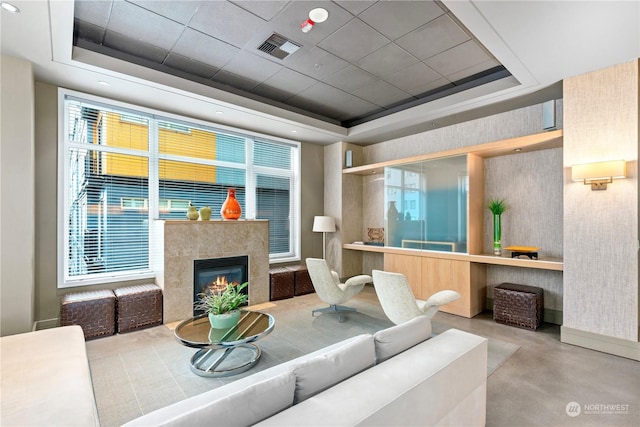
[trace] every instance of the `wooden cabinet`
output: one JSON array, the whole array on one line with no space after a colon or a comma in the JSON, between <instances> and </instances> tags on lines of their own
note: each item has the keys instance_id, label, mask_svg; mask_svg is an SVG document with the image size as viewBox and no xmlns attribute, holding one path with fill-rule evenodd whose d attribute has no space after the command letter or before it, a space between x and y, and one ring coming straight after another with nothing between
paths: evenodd
<instances>
[{"instance_id":1,"label":"wooden cabinet","mask_svg":"<svg viewBox=\"0 0 640 427\"><path fill-rule=\"evenodd\" d=\"M463 260L457 260L419 256L392 254L384 254L384 267L385 271L399 272L405 275L417 299L425 300L438 291L449 289L456 291L461 294L461 299L441 307L441 311L470 318L478 314L483 310L486 297L486 265Z\"/></svg>"}]
</instances>

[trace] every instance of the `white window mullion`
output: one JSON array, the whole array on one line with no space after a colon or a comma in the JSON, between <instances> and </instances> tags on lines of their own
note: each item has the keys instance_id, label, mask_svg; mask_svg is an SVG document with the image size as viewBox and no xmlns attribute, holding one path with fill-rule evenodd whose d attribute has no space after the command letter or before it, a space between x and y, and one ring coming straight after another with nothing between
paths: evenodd
<instances>
[{"instance_id":1,"label":"white window mullion","mask_svg":"<svg viewBox=\"0 0 640 427\"><path fill-rule=\"evenodd\" d=\"M245 216L246 219L256 219L256 175L254 166L253 149L253 138L246 138L246 175L245 198L246 209Z\"/></svg>"}]
</instances>

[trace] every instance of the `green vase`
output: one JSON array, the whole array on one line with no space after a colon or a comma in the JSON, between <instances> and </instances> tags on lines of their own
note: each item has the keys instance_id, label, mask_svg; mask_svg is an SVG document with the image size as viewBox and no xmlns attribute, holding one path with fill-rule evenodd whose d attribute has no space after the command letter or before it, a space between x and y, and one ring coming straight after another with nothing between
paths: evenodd
<instances>
[{"instance_id":1,"label":"green vase","mask_svg":"<svg viewBox=\"0 0 640 427\"><path fill-rule=\"evenodd\" d=\"M215 329L228 329L234 327L238 323L240 315L240 310L235 310L233 311L216 315L209 313L208 317L212 328Z\"/></svg>"},{"instance_id":2,"label":"green vase","mask_svg":"<svg viewBox=\"0 0 640 427\"><path fill-rule=\"evenodd\" d=\"M494 255L501 255L501 215L493 214L494 229L493 248Z\"/></svg>"}]
</instances>

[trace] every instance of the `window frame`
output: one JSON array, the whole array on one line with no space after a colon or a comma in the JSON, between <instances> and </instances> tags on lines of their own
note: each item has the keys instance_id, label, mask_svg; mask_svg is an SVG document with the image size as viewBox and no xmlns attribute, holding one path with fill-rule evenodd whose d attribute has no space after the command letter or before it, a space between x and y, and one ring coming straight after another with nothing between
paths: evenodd
<instances>
[{"instance_id":1,"label":"window frame","mask_svg":"<svg viewBox=\"0 0 640 427\"><path fill-rule=\"evenodd\" d=\"M270 263L294 262L301 260L301 178L300 174L301 150L300 142L230 127L188 117L62 88L58 89L58 193L57 250L58 288L66 288L154 278L156 274L154 270L159 258L157 244L160 240L158 222L165 220L159 218L159 188L158 165L160 159L173 158L178 156L159 154L158 143L158 129L163 123L171 122L191 128L200 128L207 131L245 138L245 159L244 164L215 160L211 161L216 165L245 170L245 180L246 202L244 218L251 220L256 218L256 192L257 176L261 174L289 178L291 199L289 205L289 252L269 254ZM66 210L66 202L69 197L68 166L68 150L74 148L139 155L148 159L148 197L140 210L147 210L149 225L148 269L119 272L92 273L76 276L69 276L68 254L69 244L69 214ZM149 122L148 134L149 140L147 151L104 146L97 150L89 144L69 141L69 113L66 107L67 100L87 103L125 115L129 113L136 116L148 116ZM253 141L263 141L291 146L291 166L289 170L253 165ZM136 209L120 206L124 209Z\"/></svg>"}]
</instances>

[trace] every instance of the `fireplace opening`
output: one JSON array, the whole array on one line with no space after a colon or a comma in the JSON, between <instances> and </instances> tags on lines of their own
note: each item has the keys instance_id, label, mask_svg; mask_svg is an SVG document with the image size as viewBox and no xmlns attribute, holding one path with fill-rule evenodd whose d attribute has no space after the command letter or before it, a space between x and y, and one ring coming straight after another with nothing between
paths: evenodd
<instances>
[{"instance_id":1,"label":"fireplace opening","mask_svg":"<svg viewBox=\"0 0 640 427\"><path fill-rule=\"evenodd\" d=\"M215 291L223 291L229 283L234 286L244 283L248 281L248 256L240 256L236 257L217 258L200 260L194 260L194 286L193 299L194 303L199 299L197 294L204 293L209 287ZM193 312L194 317L205 313L204 311L195 309L195 306ZM240 292L248 294L248 286Z\"/></svg>"}]
</instances>

